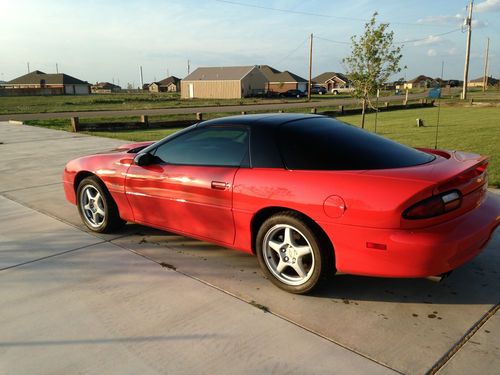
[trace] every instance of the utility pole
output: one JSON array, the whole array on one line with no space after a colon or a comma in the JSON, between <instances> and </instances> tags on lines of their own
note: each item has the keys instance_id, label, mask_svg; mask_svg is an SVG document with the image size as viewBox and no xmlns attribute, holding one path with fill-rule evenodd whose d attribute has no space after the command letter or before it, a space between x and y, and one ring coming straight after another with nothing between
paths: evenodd
<instances>
[{"instance_id":1,"label":"utility pole","mask_svg":"<svg viewBox=\"0 0 500 375\"><path fill-rule=\"evenodd\" d=\"M140 66L140 90L144 89L143 88L144 83L143 80L143 73L142 66Z\"/></svg>"},{"instance_id":2,"label":"utility pole","mask_svg":"<svg viewBox=\"0 0 500 375\"><path fill-rule=\"evenodd\" d=\"M483 92L487 90L488 80L488 68L489 50L489 36L487 39L487 43L485 57L484 67L483 86Z\"/></svg>"},{"instance_id":3,"label":"utility pole","mask_svg":"<svg viewBox=\"0 0 500 375\"><path fill-rule=\"evenodd\" d=\"M28 61L27 63L27 67L28 75L30 72L30 65Z\"/></svg>"},{"instance_id":4,"label":"utility pole","mask_svg":"<svg viewBox=\"0 0 500 375\"><path fill-rule=\"evenodd\" d=\"M190 61L188 58L187 63L187 75L191 74L190 73Z\"/></svg>"},{"instance_id":5,"label":"utility pole","mask_svg":"<svg viewBox=\"0 0 500 375\"><path fill-rule=\"evenodd\" d=\"M310 42L309 61L309 71L308 90L308 99L309 101L311 100L311 96L312 78L312 61L313 41L313 33L311 33L310 36Z\"/></svg>"},{"instance_id":6,"label":"utility pole","mask_svg":"<svg viewBox=\"0 0 500 375\"><path fill-rule=\"evenodd\" d=\"M58 67L58 63L55 64L56 68L56 74L59 74Z\"/></svg>"},{"instance_id":7,"label":"utility pole","mask_svg":"<svg viewBox=\"0 0 500 375\"><path fill-rule=\"evenodd\" d=\"M468 8L469 14L465 21L465 25L466 25L468 30L467 33L467 41L465 61L463 87L462 98L464 101L467 97L468 69L469 71L469 60L471 40L471 27L473 4L473 0L470 1Z\"/></svg>"}]
</instances>

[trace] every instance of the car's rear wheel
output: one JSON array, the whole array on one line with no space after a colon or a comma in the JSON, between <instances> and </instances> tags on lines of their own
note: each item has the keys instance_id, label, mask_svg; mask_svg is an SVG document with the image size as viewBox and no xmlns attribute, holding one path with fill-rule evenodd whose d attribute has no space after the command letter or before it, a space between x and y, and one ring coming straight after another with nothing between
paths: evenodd
<instances>
[{"instance_id":1,"label":"car's rear wheel","mask_svg":"<svg viewBox=\"0 0 500 375\"><path fill-rule=\"evenodd\" d=\"M85 225L92 231L101 233L110 232L124 225L125 221L120 218L116 204L104 185L97 177L87 177L80 182L77 191L77 204L79 213Z\"/></svg>"},{"instance_id":2,"label":"car's rear wheel","mask_svg":"<svg viewBox=\"0 0 500 375\"><path fill-rule=\"evenodd\" d=\"M283 212L275 215L266 220L260 227L256 240L256 250L260 266L266 276L277 286L292 293L303 294L311 291L329 274L333 267L332 256L328 253L332 249L328 246L324 246L322 237L297 214L292 212Z\"/></svg>"}]
</instances>

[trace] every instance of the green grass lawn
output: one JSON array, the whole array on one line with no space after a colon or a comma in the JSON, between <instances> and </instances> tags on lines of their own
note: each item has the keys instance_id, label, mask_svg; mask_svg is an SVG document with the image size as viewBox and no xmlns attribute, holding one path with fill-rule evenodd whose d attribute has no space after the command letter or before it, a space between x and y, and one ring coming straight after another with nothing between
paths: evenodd
<instances>
[{"instance_id":1,"label":"green grass lawn","mask_svg":"<svg viewBox=\"0 0 500 375\"><path fill-rule=\"evenodd\" d=\"M441 106L440 115L440 124L438 130L438 148L452 150L459 150L483 154L490 156L489 174L491 186L500 186L500 107L490 106L447 106ZM382 112L378 113L377 133L381 135L414 147L423 147L434 148L438 110L437 106L413 109ZM84 132L88 134L132 141L158 140L179 129L147 129L112 131L100 131ZM29 124L63 130L70 130L69 120L59 119L52 120L35 120L25 122ZM137 121L137 117L119 118L82 119L81 123L90 122ZM194 115L175 115L171 116L157 116L150 117L150 121L192 119ZM337 118L342 121L360 127L361 115L350 115ZM375 114L371 113L366 116L365 130L375 132ZM221 117L231 115L236 113L219 113L215 114L207 114L207 118ZM416 118L423 119L425 127L416 127ZM307 112L307 109L296 109L295 112Z\"/></svg>"},{"instance_id":2,"label":"green grass lawn","mask_svg":"<svg viewBox=\"0 0 500 375\"><path fill-rule=\"evenodd\" d=\"M438 129L438 149L457 150L477 153L491 156L488 169L491 186L500 186L500 107L441 107L440 116L440 123ZM387 112L378 113L377 133L381 135L414 147L423 147L434 148L438 110L437 107ZM339 120L358 126L362 120L360 115L339 117ZM366 116L365 128L369 131L375 131L375 114L370 114ZM420 128L416 127L416 118L423 119L425 126Z\"/></svg>"},{"instance_id":3,"label":"green grass lawn","mask_svg":"<svg viewBox=\"0 0 500 375\"><path fill-rule=\"evenodd\" d=\"M65 112L80 111L115 110L147 109L164 108L174 108L208 106L236 105L251 104L257 104L306 101L307 99L252 98L232 99L180 99L180 95L175 93L146 93L125 93L103 94L95 94L80 96L63 95L55 96L28 96L0 97L0 114L39 113ZM328 95L328 99L334 96ZM322 97L318 95L316 97Z\"/></svg>"}]
</instances>

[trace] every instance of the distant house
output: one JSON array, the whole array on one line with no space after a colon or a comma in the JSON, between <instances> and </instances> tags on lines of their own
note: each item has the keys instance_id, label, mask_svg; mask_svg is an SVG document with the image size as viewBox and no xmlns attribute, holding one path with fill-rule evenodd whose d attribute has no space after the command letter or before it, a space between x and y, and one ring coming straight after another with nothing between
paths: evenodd
<instances>
[{"instance_id":1,"label":"distant house","mask_svg":"<svg viewBox=\"0 0 500 375\"><path fill-rule=\"evenodd\" d=\"M484 76L477 78L469 81L467 86L470 87L483 87L484 81ZM499 85L499 80L492 77L487 77L487 86L495 86Z\"/></svg>"},{"instance_id":2,"label":"distant house","mask_svg":"<svg viewBox=\"0 0 500 375\"><path fill-rule=\"evenodd\" d=\"M439 85L439 83L434 79L430 77L424 75L420 75L415 78L404 83L403 88L406 89L424 88L428 88L433 87Z\"/></svg>"},{"instance_id":3,"label":"distant house","mask_svg":"<svg viewBox=\"0 0 500 375\"><path fill-rule=\"evenodd\" d=\"M5 89L3 93L7 95L61 95L65 94L70 95L88 95L90 92L90 84L87 82L62 73L54 74L47 74L40 71L36 70L25 75L19 77L7 82L4 86Z\"/></svg>"},{"instance_id":4,"label":"distant house","mask_svg":"<svg viewBox=\"0 0 500 375\"><path fill-rule=\"evenodd\" d=\"M202 67L195 70L181 81L181 98L207 98L222 99L241 98L250 96L264 92L267 82L266 78L260 71L257 66L235 66L231 67Z\"/></svg>"},{"instance_id":5,"label":"distant house","mask_svg":"<svg viewBox=\"0 0 500 375\"><path fill-rule=\"evenodd\" d=\"M112 83L106 82L97 82L96 84L92 85L91 86L91 92L94 93L108 93L117 92L121 91L121 87Z\"/></svg>"},{"instance_id":6,"label":"distant house","mask_svg":"<svg viewBox=\"0 0 500 375\"><path fill-rule=\"evenodd\" d=\"M170 76L160 81L151 83L148 87L149 91L152 92L176 92L180 91L180 84L181 80L178 78L174 76Z\"/></svg>"},{"instance_id":7,"label":"distant house","mask_svg":"<svg viewBox=\"0 0 500 375\"><path fill-rule=\"evenodd\" d=\"M351 87L351 84L347 76L341 73L333 72L326 72L312 78L313 83L319 86L323 86L330 92L335 92L335 89L345 89Z\"/></svg>"},{"instance_id":8,"label":"distant house","mask_svg":"<svg viewBox=\"0 0 500 375\"><path fill-rule=\"evenodd\" d=\"M279 93L294 89L300 90L305 92L307 89L308 81L305 79L295 74L288 71L284 71L282 72L267 65L261 65L258 67L267 80L266 91Z\"/></svg>"}]
</instances>

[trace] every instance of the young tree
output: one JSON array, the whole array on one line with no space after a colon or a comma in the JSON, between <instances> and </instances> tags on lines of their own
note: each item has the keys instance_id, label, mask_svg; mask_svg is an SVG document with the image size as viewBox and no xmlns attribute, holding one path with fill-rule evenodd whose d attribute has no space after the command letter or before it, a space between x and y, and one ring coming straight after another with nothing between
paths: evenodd
<instances>
[{"instance_id":1,"label":"young tree","mask_svg":"<svg viewBox=\"0 0 500 375\"><path fill-rule=\"evenodd\" d=\"M364 128L365 116L365 112L367 104L374 108L370 101L370 95L374 95L381 86L393 74L401 71L399 64L402 57L401 50L402 46L396 47L393 43L393 39L394 35L393 31L388 31L389 24L382 23L376 26L376 17L379 13L375 12L370 20L365 25L364 33L358 40L356 35L351 38L352 44L351 55L342 60L345 66L347 75L351 81L354 89L353 95L361 101L362 107L362 128Z\"/></svg>"}]
</instances>

